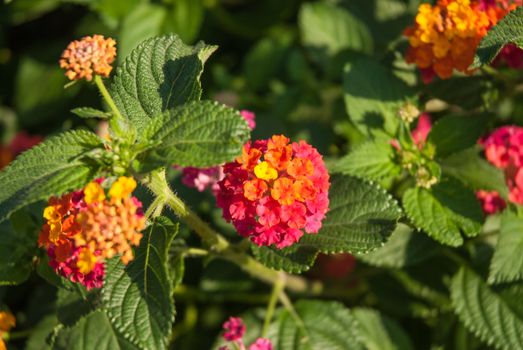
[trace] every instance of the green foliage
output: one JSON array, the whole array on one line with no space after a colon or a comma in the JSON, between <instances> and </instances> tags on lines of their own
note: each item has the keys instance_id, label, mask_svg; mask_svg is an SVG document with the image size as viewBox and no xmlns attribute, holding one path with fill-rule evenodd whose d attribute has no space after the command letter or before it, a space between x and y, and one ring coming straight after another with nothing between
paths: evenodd
<instances>
[{"instance_id":1,"label":"green foliage","mask_svg":"<svg viewBox=\"0 0 523 350\"><path fill-rule=\"evenodd\" d=\"M523 8L519 7L509 13L494 26L481 41L477 48L476 53L472 67L475 68L491 63L505 45L509 43L512 43L523 49Z\"/></svg>"},{"instance_id":2,"label":"green foliage","mask_svg":"<svg viewBox=\"0 0 523 350\"><path fill-rule=\"evenodd\" d=\"M403 196L403 205L406 213L409 218L418 228L422 229L434 239L444 244L452 246L460 246L463 242L462 233L468 236L473 236L479 233L482 219L482 213L478 202L475 197L474 193L455 180L449 179L444 179L430 190L423 188L411 188L406 191Z\"/></svg>"},{"instance_id":3,"label":"green foliage","mask_svg":"<svg viewBox=\"0 0 523 350\"><path fill-rule=\"evenodd\" d=\"M518 313L513 310L504 299L492 291L476 273L467 267L462 267L459 271L453 278L450 288L451 292L452 303L458 316L468 329L484 341L499 349L517 349L523 347L523 321Z\"/></svg>"},{"instance_id":4,"label":"green foliage","mask_svg":"<svg viewBox=\"0 0 523 350\"><path fill-rule=\"evenodd\" d=\"M313 265L318 254L318 250L311 246L296 244L290 247L280 249L269 247L259 247L253 244L252 243L251 248L256 259L265 265L274 269L283 270L292 273L300 273L309 270Z\"/></svg>"},{"instance_id":5,"label":"green foliage","mask_svg":"<svg viewBox=\"0 0 523 350\"><path fill-rule=\"evenodd\" d=\"M357 330L357 322L354 317L343 305L337 302L326 302L311 300L302 300L295 303L295 308L300 321L295 318L288 312L283 312L278 320L279 324L278 340L274 345L276 349L295 350L317 350L324 349L341 350L364 349L359 340Z\"/></svg>"},{"instance_id":6,"label":"green foliage","mask_svg":"<svg viewBox=\"0 0 523 350\"><path fill-rule=\"evenodd\" d=\"M364 23L350 12L345 9L330 3L322 2L306 3L301 7L299 15L299 23L302 39L304 44L313 48L326 50L328 54L333 55L343 50L348 49L364 52L370 54L373 50L373 39Z\"/></svg>"},{"instance_id":7,"label":"green foliage","mask_svg":"<svg viewBox=\"0 0 523 350\"><path fill-rule=\"evenodd\" d=\"M417 231L406 225L400 223L392 234L387 242L380 248L367 254L357 254L358 259L370 265L379 267L392 268L403 268L418 264L432 257L437 252L439 247L436 243L421 232Z\"/></svg>"},{"instance_id":8,"label":"green foliage","mask_svg":"<svg viewBox=\"0 0 523 350\"><path fill-rule=\"evenodd\" d=\"M352 310L353 316L356 320L358 325L357 329L360 340L368 350L405 350L414 349L414 348L409 338L402 328L393 320L372 309L358 308Z\"/></svg>"},{"instance_id":9,"label":"green foliage","mask_svg":"<svg viewBox=\"0 0 523 350\"><path fill-rule=\"evenodd\" d=\"M102 292L103 305L111 324L125 339L139 348L166 349L167 341L171 332L175 313L173 298L172 276L169 271L168 256L169 247L179 228L165 217L159 217L147 228L134 260L126 267L121 263L119 258L114 258L106 263L106 275Z\"/></svg>"},{"instance_id":10,"label":"green foliage","mask_svg":"<svg viewBox=\"0 0 523 350\"><path fill-rule=\"evenodd\" d=\"M394 149L389 142L381 141L369 141L359 146L346 156L336 161L333 166L332 171L354 176L359 177L366 178L370 180L380 180L384 178L392 178L398 175L401 171L401 167L395 160L396 155Z\"/></svg>"},{"instance_id":11,"label":"green foliage","mask_svg":"<svg viewBox=\"0 0 523 350\"><path fill-rule=\"evenodd\" d=\"M111 89L111 94L119 110L127 117L140 129L144 127L150 122L150 118L155 117L163 112L190 101L199 100L201 95L200 76L203 70L203 64L216 48L200 43L193 47L185 45L177 36L171 35L154 38L147 40L134 49L117 70Z\"/></svg>"},{"instance_id":12,"label":"green foliage","mask_svg":"<svg viewBox=\"0 0 523 350\"><path fill-rule=\"evenodd\" d=\"M496 168L480 156L480 149L477 147L472 147L461 151L457 152L440 161L443 173L450 175L460 180L471 187L475 190L495 190L507 199L508 196L508 189L506 183L504 174L500 169Z\"/></svg>"},{"instance_id":13,"label":"green foliage","mask_svg":"<svg viewBox=\"0 0 523 350\"><path fill-rule=\"evenodd\" d=\"M65 133L48 139L39 145L29 150L21 155L5 169L0 174L0 182L2 186L0 193L0 221L4 220L14 211L24 206L71 190L80 188L94 178L98 169L93 165L86 164L87 158L96 149L102 147L102 142L95 134L85 131L79 130Z\"/></svg>"},{"instance_id":14,"label":"green foliage","mask_svg":"<svg viewBox=\"0 0 523 350\"><path fill-rule=\"evenodd\" d=\"M362 133L369 135L383 135L384 132L390 136L394 134L399 124L399 116L398 112L401 106L408 99L413 97L413 90L408 86L403 81L396 77L386 68L372 59L362 59L347 65L343 77L343 85L346 109L351 119Z\"/></svg>"},{"instance_id":15,"label":"green foliage","mask_svg":"<svg viewBox=\"0 0 523 350\"><path fill-rule=\"evenodd\" d=\"M216 165L229 161L240 154L243 144L248 140L250 131L246 122L237 111L214 102L207 101L189 103L183 106L168 111L153 119L148 127L144 132L145 138L154 146L148 152L144 161L145 165L150 167L167 166L173 164L184 166L191 166L204 167Z\"/></svg>"},{"instance_id":16,"label":"green foliage","mask_svg":"<svg viewBox=\"0 0 523 350\"><path fill-rule=\"evenodd\" d=\"M111 114L107 112L101 111L94 108L88 107L79 107L71 110L71 112L81 118L85 118L87 119L91 118L108 119L111 117Z\"/></svg>"},{"instance_id":17,"label":"green foliage","mask_svg":"<svg viewBox=\"0 0 523 350\"><path fill-rule=\"evenodd\" d=\"M521 252L523 245L523 219L509 212L506 212L502 215L500 233L490 267L489 281L493 283L504 283L517 281L523 279L523 256Z\"/></svg>"},{"instance_id":18,"label":"green foliage","mask_svg":"<svg viewBox=\"0 0 523 350\"><path fill-rule=\"evenodd\" d=\"M448 116L441 119L433 126L428 137L428 142L433 143L436 147L436 153L438 157L445 157L473 146L482 135L485 129L487 120L490 116L487 114L480 114L469 116Z\"/></svg>"},{"instance_id":19,"label":"green foliage","mask_svg":"<svg viewBox=\"0 0 523 350\"><path fill-rule=\"evenodd\" d=\"M62 329L58 334L52 349L55 350L137 350L138 348L129 343L117 333L111 324L106 314L99 310L91 313L77 322L73 327Z\"/></svg>"}]
</instances>

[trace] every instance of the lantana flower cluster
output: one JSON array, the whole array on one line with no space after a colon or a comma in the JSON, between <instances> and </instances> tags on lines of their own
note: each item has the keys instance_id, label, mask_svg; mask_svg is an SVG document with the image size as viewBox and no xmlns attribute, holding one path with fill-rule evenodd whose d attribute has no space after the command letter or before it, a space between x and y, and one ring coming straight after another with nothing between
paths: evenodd
<instances>
[{"instance_id":1,"label":"lantana flower cluster","mask_svg":"<svg viewBox=\"0 0 523 350\"><path fill-rule=\"evenodd\" d=\"M298 241L303 235L303 229L308 233L317 233L328 209L329 201L328 197L329 179L322 157L316 149L304 141L290 143L289 139L282 135L276 135L267 140L261 140L246 144L243 148L242 155L235 161L224 165L224 179L219 182L220 190L217 195L217 204L223 211L224 218L233 224L241 235L249 238L260 247L274 245L278 248L289 246Z\"/></svg>"},{"instance_id":2,"label":"lantana flower cluster","mask_svg":"<svg viewBox=\"0 0 523 350\"><path fill-rule=\"evenodd\" d=\"M438 0L434 6L426 3L421 4L413 26L407 28L404 33L408 39L410 45L406 55L406 61L417 65L421 72L424 82L430 82L435 75L443 79L451 78L454 69L464 73L470 73L469 67L472 63L477 46L488 30L516 6L521 5L521 1L493 0ZM523 58L523 52L515 47L509 47L502 52L502 56L508 56L504 60L510 67L519 68Z\"/></svg>"},{"instance_id":3,"label":"lantana flower cluster","mask_svg":"<svg viewBox=\"0 0 523 350\"><path fill-rule=\"evenodd\" d=\"M116 56L116 42L111 38L105 38L102 35L84 36L81 40L76 40L70 43L64 51L59 62L61 68L65 69L67 78L71 80L79 80L84 79L91 81L94 75L99 75L103 77L108 77L112 69L111 65L114 61Z\"/></svg>"},{"instance_id":4,"label":"lantana flower cluster","mask_svg":"<svg viewBox=\"0 0 523 350\"><path fill-rule=\"evenodd\" d=\"M246 350L246 347L243 341L243 337L246 331L246 327L242 319L238 317L230 317L223 325L224 332L223 337L227 342L231 342L233 344L233 348L231 349L227 346L223 346L218 350L230 350L235 349L242 350ZM266 338L259 338L247 348L249 350L273 350L273 346L270 340Z\"/></svg>"},{"instance_id":5,"label":"lantana flower cluster","mask_svg":"<svg viewBox=\"0 0 523 350\"><path fill-rule=\"evenodd\" d=\"M98 288L102 286L104 274L104 261L117 255L121 257L122 262L126 264L133 259L132 246L138 246L142 237L141 232L145 226L145 218L143 214L141 201L130 195L136 187L135 179L128 177L120 177L112 185L107 194L102 185L103 181L100 179L87 184L84 189L55 198L51 198L43 214L46 221L42 228L39 239L39 245L47 249L50 265L57 273L74 282L80 283L89 288Z\"/></svg>"},{"instance_id":6,"label":"lantana flower cluster","mask_svg":"<svg viewBox=\"0 0 523 350\"><path fill-rule=\"evenodd\" d=\"M215 196L219 190L218 182L223 179L224 175L222 166L216 166L214 167L204 168L188 167L182 168L182 183L188 187L195 188L200 192L204 192L209 187ZM250 129L252 130L256 127L255 118L255 113L247 110L241 110L240 113L242 117L246 120Z\"/></svg>"},{"instance_id":7,"label":"lantana flower cluster","mask_svg":"<svg viewBox=\"0 0 523 350\"><path fill-rule=\"evenodd\" d=\"M516 126L505 126L495 130L485 139L480 141L485 149L485 156L489 162L498 168L503 170L509 191L509 201L516 204L523 205L523 128ZM492 214L505 208L506 204L497 192L493 191L478 191L477 196L481 201L485 214Z\"/></svg>"},{"instance_id":8,"label":"lantana flower cluster","mask_svg":"<svg viewBox=\"0 0 523 350\"><path fill-rule=\"evenodd\" d=\"M3 339L5 333L9 332L12 328L16 326L16 320L13 314L8 311L0 311L0 350L7 350L6 344L5 343Z\"/></svg>"}]
</instances>

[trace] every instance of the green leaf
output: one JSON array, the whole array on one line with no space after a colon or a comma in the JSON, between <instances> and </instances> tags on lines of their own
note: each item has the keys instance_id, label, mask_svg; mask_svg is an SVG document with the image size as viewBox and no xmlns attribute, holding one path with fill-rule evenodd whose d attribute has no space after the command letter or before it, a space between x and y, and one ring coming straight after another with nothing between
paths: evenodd
<instances>
[{"instance_id":1,"label":"green leaf","mask_svg":"<svg viewBox=\"0 0 523 350\"><path fill-rule=\"evenodd\" d=\"M523 246L523 219L507 211L503 215L501 219L501 224L500 233L494 254L491 261L489 277L489 282L494 283L504 283L517 281L523 279L523 256L522 252Z\"/></svg>"},{"instance_id":2,"label":"green leaf","mask_svg":"<svg viewBox=\"0 0 523 350\"><path fill-rule=\"evenodd\" d=\"M483 65L491 63L505 45L509 43L516 44L519 48L523 48L523 8L519 6L513 11L512 11L503 18L493 27L489 31L486 36L483 37L476 50L476 54L471 68L477 68Z\"/></svg>"},{"instance_id":3,"label":"green leaf","mask_svg":"<svg viewBox=\"0 0 523 350\"><path fill-rule=\"evenodd\" d=\"M343 78L343 84L346 108L349 116L362 133L369 136L383 135L383 130L390 135L394 135L399 123L398 111L402 104L414 94L411 88L398 78L393 75L390 71L378 63L371 59L365 59L346 66Z\"/></svg>"},{"instance_id":4,"label":"green leaf","mask_svg":"<svg viewBox=\"0 0 523 350\"><path fill-rule=\"evenodd\" d=\"M166 349L168 339L171 332L175 314L171 276L168 265L168 257L169 247L179 227L164 217L159 217L147 228L134 260L125 267L118 258L112 259L106 263L106 275L102 292L102 301L106 312L113 326L129 341L139 348L152 349Z\"/></svg>"},{"instance_id":5,"label":"green leaf","mask_svg":"<svg viewBox=\"0 0 523 350\"><path fill-rule=\"evenodd\" d=\"M444 174L450 175L458 179L475 190L494 190L501 194L504 198L508 198L508 189L505 180L504 173L499 169L495 167L481 157L479 147L472 147L456 153L455 153L444 159L440 163Z\"/></svg>"},{"instance_id":6,"label":"green leaf","mask_svg":"<svg viewBox=\"0 0 523 350\"><path fill-rule=\"evenodd\" d=\"M434 239L444 244L452 246L460 246L463 242L461 231L467 236L473 236L479 233L481 226L482 218L482 214L480 206L473 192L469 189L465 187L458 181L449 178L443 180L429 190L422 188L412 188L407 190L403 196L403 205L407 215L417 227L424 230L430 236Z\"/></svg>"},{"instance_id":7,"label":"green leaf","mask_svg":"<svg viewBox=\"0 0 523 350\"><path fill-rule=\"evenodd\" d=\"M3 186L0 190L0 222L4 220L13 212L22 207L35 202L46 199L53 195L59 195L65 192L79 188L86 184L95 176L97 169L86 164L83 160L94 148L102 147L101 139L93 133L79 130L64 133L50 138L20 155L7 167L0 172L0 182Z\"/></svg>"},{"instance_id":8,"label":"green leaf","mask_svg":"<svg viewBox=\"0 0 523 350\"><path fill-rule=\"evenodd\" d=\"M372 180L379 180L396 176L401 172L401 167L393 161L396 156L393 146L385 141L369 141L354 149L351 153L335 162L332 171Z\"/></svg>"},{"instance_id":9,"label":"green leaf","mask_svg":"<svg viewBox=\"0 0 523 350\"><path fill-rule=\"evenodd\" d=\"M329 192L330 208L318 234L305 234L297 244L301 246L309 246L325 253L365 253L382 246L394 230L397 222L401 215L401 210L395 200L384 190L375 184L346 175L334 175L331 179L331 186Z\"/></svg>"},{"instance_id":10,"label":"green leaf","mask_svg":"<svg viewBox=\"0 0 523 350\"><path fill-rule=\"evenodd\" d=\"M116 332L112 326L106 314L99 310L91 313L77 322L74 327L62 329L58 334L53 346L53 350L138 350L138 348L132 345Z\"/></svg>"},{"instance_id":11,"label":"green leaf","mask_svg":"<svg viewBox=\"0 0 523 350\"><path fill-rule=\"evenodd\" d=\"M303 4L299 13L299 27L304 45L322 49L326 49L328 54L333 55L345 49L368 53L373 53L373 38L365 24L358 18L345 9L330 3L321 2Z\"/></svg>"},{"instance_id":12,"label":"green leaf","mask_svg":"<svg viewBox=\"0 0 523 350\"><path fill-rule=\"evenodd\" d=\"M174 164L185 166L204 167L217 165L230 160L239 155L244 144L249 138L250 130L246 122L237 111L214 102L208 101L196 101L168 111L153 119L148 128L144 131L145 139L156 145L153 149L148 152L144 161L147 166L156 167Z\"/></svg>"},{"instance_id":13,"label":"green leaf","mask_svg":"<svg viewBox=\"0 0 523 350\"><path fill-rule=\"evenodd\" d=\"M484 341L498 349L519 349L523 348L523 321L498 294L494 293L476 273L468 268L462 267L459 271L453 278L450 288L452 303L456 312L460 319L468 329Z\"/></svg>"},{"instance_id":14,"label":"green leaf","mask_svg":"<svg viewBox=\"0 0 523 350\"><path fill-rule=\"evenodd\" d=\"M168 10L166 20L164 24L164 31L177 33L184 42L191 42L196 39L200 30L204 17L205 10L203 0L178 0L173 2L170 9Z\"/></svg>"},{"instance_id":15,"label":"green leaf","mask_svg":"<svg viewBox=\"0 0 523 350\"><path fill-rule=\"evenodd\" d=\"M486 128L490 115L486 114L477 114L469 116L448 116L441 119L433 126L428 136L428 141L436 146L436 155L441 158L448 156L453 153L466 149L475 145L483 133Z\"/></svg>"},{"instance_id":16,"label":"green leaf","mask_svg":"<svg viewBox=\"0 0 523 350\"><path fill-rule=\"evenodd\" d=\"M401 268L416 265L432 257L438 249L438 244L420 232L415 230L404 224L399 223L396 229L392 234L387 242L380 248L367 254L358 254L357 258L370 265L379 267L390 268Z\"/></svg>"},{"instance_id":17,"label":"green leaf","mask_svg":"<svg viewBox=\"0 0 523 350\"><path fill-rule=\"evenodd\" d=\"M485 96L494 91L490 77L486 76L476 75L474 76L454 76L449 79L434 79L434 81L427 85L425 85L425 93L432 97L439 99L449 104L459 106L466 110L475 110L486 105Z\"/></svg>"},{"instance_id":18,"label":"green leaf","mask_svg":"<svg viewBox=\"0 0 523 350\"><path fill-rule=\"evenodd\" d=\"M32 330L26 342L24 350L47 350L51 349L46 340L52 332L55 327L59 325L59 322L55 314L50 314L41 319Z\"/></svg>"},{"instance_id":19,"label":"green leaf","mask_svg":"<svg viewBox=\"0 0 523 350\"><path fill-rule=\"evenodd\" d=\"M117 69L111 89L111 93L119 110L135 124L138 130L142 129L149 123L150 119L165 111L190 101L199 100L201 95L200 76L203 70L203 64L216 48L215 46L207 46L201 42L193 47L185 45L176 35L169 35L150 39L143 42L131 52L122 65Z\"/></svg>"},{"instance_id":20,"label":"green leaf","mask_svg":"<svg viewBox=\"0 0 523 350\"><path fill-rule=\"evenodd\" d=\"M36 273L48 283L58 288L63 289L70 291L75 290L75 284L69 280L57 274L49 265L49 259L46 253L39 261L38 265L36 267Z\"/></svg>"},{"instance_id":21,"label":"green leaf","mask_svg":"<svg viewBox=\"0 0 523 350\"><path fill-rule=\"evenodd\" d=\"M355 308L352 313L358 324L357 330L359 338L368 350L405 350L414 349L414 348L408 336L402 328L392 319L372 309L360 308Z\"/></svg>"},{"instance_id":22,"label":"green leaf","mask_svg":"<svg viewBox=\"0 0 523 350\"><path fill-rule=\"evenodd\" d=\"M19 284L28 279L33 269L33 265L32 261L37 252L37 230L33 225L23 232L15 229L5 222L0 225L0 285L14 285ZM19 211L13 214L13 219L25 220L28 222L32 222L31 218L25 213Z\"/></svg>"},{"instance_id":23,"label":"green leaf","mask_svg":"<svg viewBox=\"0 0 523 350\"><path fill-rule=\"evenodd\" d=\"M87 295L87 299L82 298L77 291L69 291L65 289L58 289L57 293L56 308L58 319L64 326L72 326L84 316L94 310L94 305L97 295L96 293L91 293Z\"/></svg>"},{"instance_id":24,"label":"green leaf","mask_svg":"<svg viewBox=\"0 0 523 350\"><path fill-rule=\"evenodd\" d=\"M283 249L279 249L270 247L259 247L254 244L251 244L251 249L256 259L265 265L273 269L279 270L283 270L290 273L300 273L309 270L314 263L318 253L318 250L309 246L302 246L298 244Z\"/></svg>"},{"instance_id":25,"label":"green leaf","mask_svg":"<svg viewBox=\"0 0 523 350\"><path fill-rule=\"evenodd\" d=\"M295 305L295 309L302 322L297 322L290 313L286 311L282 312L279 321L278 343L274 345L275 349L290 350L341 350L364 349L358 338L357 329L358 324L351 313L343 304L336 302L329 302L310 300L300 300Z\"/></svg>"},{"instance_id":26,"label":"green leaf","mask_svg":"<svg viewBox=\"0 0 523 350\"><path fill-rule=\"evenodd\" d=\"M94 108L88 107L79 107L71 110L71 112L81 118L91 118L108 119L111 117L111 113L106 112L98 110Z\"/></svg>"}]
</instances>

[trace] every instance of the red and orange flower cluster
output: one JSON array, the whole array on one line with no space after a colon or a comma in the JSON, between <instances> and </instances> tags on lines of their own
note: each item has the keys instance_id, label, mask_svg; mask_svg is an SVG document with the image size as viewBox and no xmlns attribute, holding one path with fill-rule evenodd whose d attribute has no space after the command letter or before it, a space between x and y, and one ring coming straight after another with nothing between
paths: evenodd
<instances>
[{"instance_id":1,"label":"red and orange flower cluster","mask_svg":"<svg viewBox=\"0 0 523 350\"><path fill-rule=\"evenodd\" d=\"M104 272L104 260L119 255L123 263L127 263L133 259L132 246L138 246L142 237L141 232L145 226L145 218L142 211L142 204L136 197L130 196L136 187L135 179L126 177L121 177L112 184L107 194L102 185L102 181L98 180L91 182L82 190L67 194L59 198L51 198L43 214L46 221L42 228L39 239L39 245L46 248L50 260L49 264L59 274L75 282L85 285L88 289L102 287Z\"/></svg>"},{"instance_id":2,"label":"red and orange flower cluster","mask_svg":"<svg viewBox=\"0 0 523 350\"><path fill-rule=\"evenodd\" d=\"M262 246L274 245L279 248L291 245L299 240L303 234L302 228L308 233L317 233L328 209L328 190L330 185L329 177L322 158L316 149L305 142L293 143L282 134L267 140L256 141L245 145L241 156L235 161L224 166L224 178L219 184L221 189L217 194L217 203L223 210L224 217L228 222L232 222L242 236L249 237L256 244Z\"/></svg>"},{"instance_id":3,"label":"red and orange flower cluster","mask_svg":"<svg viewBox=\"0 0 523 350\"><path fill-rule=\"evenodd\" d=\"M406 62L415 63L420 69L424 82L430 82L435 74L443 79L451 78L454 69L466 73L470 73L469 67L472 63L476 49L481 39L486 35L487 31L510 11L521 4L521 0L512 1L506 0L438 0L437 4L433 6L427 3L421 4L413 26L407 28L404 33L408 39L410 46L406 55ZM521 50L505 50L504 54L521 56ZM506 64L516 64L521 61L511 57L506 60Z\"/></svg>"},{"instance_id":4,"label":"red and orange flower cluster","mask_svg":"<svg viewBox=\"0 0 523 350\"><path fill-rule=\"evenodd\" d=\"M523 205L523 128L516 126L505 126L495 130L490 135L480 142L484 146L486 159L496 167L503 170L509 190L509 200L513 203ZM491 191L478 191L477 196L481 201L485 214L492 214L504 209L506 205L504 201L497 192Z\"/></svg>"},{"instance_id":5,"label":"red and orange flower cluster","mask_svg":"<svg viewBox=\"0 0 523 350\"><path fill-rule=\"evenodd\" d=\"M0 311L0 350L7 350L6 344L5 343L3 339L5 333L9 332L16 324L16 320L14 316L10 312L6 311Z\"/></svg>"},{"instance_id":6,"label":"red and orange flower cluster","mask_svg":"<svg viewBox=\"0 0 523 350\"><path fill-rule=\"evenodd\" d=\"M111 38L106 39L101 35L96 35L92 36L85 36L80 40L76 40L70 43L63 53L59 62L61 68L66 70L65 75L71 80L76 80L85 79L91 81L94 75L99 75L103 77L108 77L112 69L111 65L114 61L116 56L116 42Z\"/></svg>"}]
</instances>

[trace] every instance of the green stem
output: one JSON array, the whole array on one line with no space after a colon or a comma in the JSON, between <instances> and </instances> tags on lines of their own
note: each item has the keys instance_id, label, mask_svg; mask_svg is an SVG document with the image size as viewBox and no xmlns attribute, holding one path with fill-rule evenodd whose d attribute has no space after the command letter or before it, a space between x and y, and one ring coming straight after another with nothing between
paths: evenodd
<instances>
[{"instance_id":1,"label":"green stem","mask_svg":"<svg viewBox=\"0 0 523 350\"><path fill-rule=\"evenodd\" d=\"M280 296L280 300L291 316L294 320L297 326L301 331L304 336L300 341L303 345L304 344L308 343L309 339L309 335L307 330L303 321L296 311L291 301L285 292L281 292L279 298Z\"/></svg>"},{"instance_id":2,"label":"green stem","mask_svg":"<svg viewBox=\"0 0 523 350\"><path fill-rule=\"evenodd\" d=\"M102 80L101 76L95 74L94 80L103 98L113 113L113 118L111 118L110 123L111 128L113 129L116 135L120 136L124 136L126 132L122 129L122 125L125 121L125 119L120 112Z\"/></svg>"},{"instance_id":3,"label":"green stem","mask_svg":"<svg viewBox=\"0 0 523 350\"><path fill-rule=\"evenodd\" d=\"M280 273L263 265L248 255L244 252L237 251L225 238L214 230L191 210L184 202L173 193L169 186L165 174L164 170L151 173L146 177L142 181L155 195L164 199L166 203L180 219L186 223L193 231L199 235L202 240L209 248L209 253L217 257L233 262L252 276L270 284L274 284L283 279L286 288L298 293L319 294L322 290L322 284L319 282L310 282L300 277L286 274L281 277Z\"/></svg>"},{"instance_id":4,"label":"green stem","mask_svg":"<svg viewBox=\"0 0 523 350\"><path fill-rule=\"evenodd\" d=\"M283 278L274 283L270 299L268 304L261 335L262 338L266 338L268 330L273 317L277 302L284 288L285 284Z\"/></svg>"},{"instance_id":5,"label":"green stem","mask_svg":"<svg viewBox=\"0 0 523 350\"><path fill-rule=\"evenodd\" d=\"M26 338L30 336L34 331L34 329L26 329L28 330L14 331L16 332L5 333L4 338L6 340L12 340Z\"/></svg>"},{"instance_id":6,"label":"green stem","mask_svg":"<svg viewBox=\"0 0 523 350\"><path fill-rule=\"evenodd\" d=\"M205 256L209 255L209 251L199 248L195 248L189 247L182 252L182 254L192 256Z\"/></svg>"}]
</instances>

